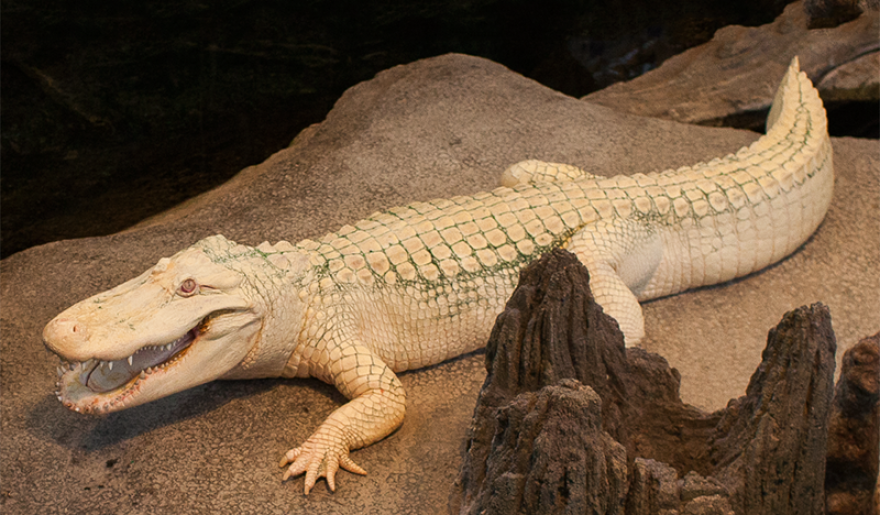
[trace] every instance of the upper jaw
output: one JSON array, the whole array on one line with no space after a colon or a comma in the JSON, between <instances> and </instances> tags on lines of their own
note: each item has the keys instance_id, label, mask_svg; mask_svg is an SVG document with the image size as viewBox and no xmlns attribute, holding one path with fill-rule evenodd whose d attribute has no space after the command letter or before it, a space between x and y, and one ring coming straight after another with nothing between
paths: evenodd
<instances>
[{"instance_id":1,"label":"upper jaw","mask_svg":"<svg viewBox=\"0 0 880 515\"><path fill-rule=\"evenodd\" d=\"M98 305L90 298L72 306L50 321L43 330L43 341L47 348L65 361L80 362L91 360L114 362L123 360L150 346L165 346L174 342L196 327L203 327L211 320L225 315L253 311L254 307L247 299L234 295L213 295L181 301L169 297L150 285L139 288L138 295L116 297Z\"/></svg>"},{"instance_id":2,"label":"upper jaw","mask_svg":"<svg viewBox=\"0 0 880 515\"><path fill-rule=\"evenodd\" d=\"M78 412L95 413L105 413L126 407L139 391L142 383L155 373L164 373L184 359L191 346L198 340L203 324L199 324L189 330L182 336L170 342L144 346L125 358L106 361L94 358L83 361L68 361L60 354L61 363L57 369L58 379L56 395L65 406Z\"/></svg>"},{"instance_id":3,"label":"upper jaw","mask_svg":"<svg viewBox=\"0 0 880 515\"><path fill-rule=\"evenodd\" d=\"M94 357L80 361L65 358L64 354L58 353L62 360L56 394L61 402L70 409L82 413L103 414L142 404L198 385L218 378L242 362L257 340L262 318L258 312L252 309L229 308L213 312L193 325L183 333L138 347L133 353L122 358L115 354L110 360Z\"/></svg>"}]
</instances>

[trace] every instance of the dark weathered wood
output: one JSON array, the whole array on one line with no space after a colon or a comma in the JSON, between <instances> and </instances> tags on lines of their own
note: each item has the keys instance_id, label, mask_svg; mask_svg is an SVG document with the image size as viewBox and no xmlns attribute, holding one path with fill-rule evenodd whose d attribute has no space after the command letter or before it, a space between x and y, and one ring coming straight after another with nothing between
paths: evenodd
<instances>
[{"instance_id":1,"label":"dark weathered wood","mask_svg":"<svg viewBox=\"0 0 880 515\"><path fill-rule=\"evenodd\" d=\"M641 458L636 458L631 469L631 479L627 493L626 514L671 514L686 513L690 515L730 515L734 513L730 506L728 489L714 478L704 478L695 472L691 472L681 478L677 470L662 462Z\"/></svg>"},{"instance_id":2,"label":"dark weathered wood","mask_svg":"<svg viewBox=\"0 0 880 515\"><path fill-rule=\"evenodd\" d=\"M484 488L468 513L502 515L518 513L542 514L569 513L622 513L627 480L626 453L625 448L602 430L601 401L592 389L573 379L563 379L556 384L520 394L496 412L494 436L485 469Z\"/></svg>"},{"instance_id":3,"label":"dark weathered wood","mask_svg":"<svg viewBox=\"0 0 880 515\"><path fill-rule=\"evenodd\" d=\"M489 469L490 456L494 448L507 449L515 446L515 441L498 443L497 420L516 406L518 395L536 391L565 379L575 379L588 386L606 401L596 404L599 433L608 432L617 442L625 442L627 437L621 422L626 406L626 364L623 339L616 322L604 314L590 294L587 271L570 253L556 250L522 271L518 288L497 320L487 346L487 377L476 405L473 425L469 428L463 466L457 484L461 487L451 498L452 512L479 513L498 504L501 473ZM522 513L542 513L556 505L536 505L534 499L521 499ZM625 470L626 453L620 453L621 465ZM603 439L598 433L584 439ZM509 495L521 495L520 490L513 489ZM504 504L505 511L513 508L510 504ZM495 513L519 513L515 510ZM501 432L511 438L513 434Z\"/></svg>"},{"instance_id":4,"label":"dark weathered wood","mask_svg":"<svg viewBox=\"0 0 880 515\"><path fill-rule=\"evenodd\" d=\"M761 363L744 396L731 402L726 409L710 415L682 403L679 396L680 375L661 357L636 348L624 349L622 333L591 297L587 270L570 253L555 250L521 273L520 284L497 321L487 346L487 378L479 397L450 508L452 513L626 513L631 515L661 513L720 514L820 514L824 509L823 485L828 417L831 401L835 343L827 307L819 304L789 312L770 333ZM623 488L621 474L629 479Z\"/></svg>"},{"instance_id":5,"label":"dark weathered wood","mask_svg":"<svg viewBox=\"0 0 880 515\"><path fill-rule=\"evenodd\" d=\"M681 401L679 392L681 379L679 373L662 357L639 348L628 348L626 353L628 366L627 385L631 409L626 421L626 431L630 438L627 446L630 455L663 462L680 471L694 471L704 475L711 472L707 458L710 449L708 443L722 413L707 414Z\"/></svg>"},{"instance_id":6,"label":"dark weathered wood","mask_svg":"<svg viewBox=\"0 0 880 515\"><path fill-rule=\"evenodd\" d=\"M824 513L824 477L828 419L833 390L836 342L828 308L819 303L787 313L777 327L771 330L761 363L750 381L746 394L728 405L716 429L712 444L711 460L715 470L713 475L729 488L734 509L739 513L777 515L786 513L807 515Z\"/></svg>"},{"instance_id":7,"label":"dark weathered wood","mask_svg":"<svg viewBox=\"0 0 880 515\"><path fill-rule=\"evenodd\" d=\"M591 387L604 399L612 400L617 407L626 403L626 362L623 338L616 321L606 315L594 300L589 287L589 276L582 264L569 252L556 250L522 271L518 288L497 320L487 345L487 371L489 376L480 395L492 398L496 396L509 397L528 391L533 391L564 378L574 378ZM608 413L609 418L619 418L618 414Z\"/></svg>"},{"instance_id":8,"label":"dark weathered wood","mask_svg":"<svg viewBox=\"0 0 880 515\"><path fill-rule=\"evenodd\" d=\"M830 417L825 487L827 513L831 515L878 515L878 466L880 462L880 333L862 340L844 354L841 373L837 385Z\"/></svg>"}]
</instances>

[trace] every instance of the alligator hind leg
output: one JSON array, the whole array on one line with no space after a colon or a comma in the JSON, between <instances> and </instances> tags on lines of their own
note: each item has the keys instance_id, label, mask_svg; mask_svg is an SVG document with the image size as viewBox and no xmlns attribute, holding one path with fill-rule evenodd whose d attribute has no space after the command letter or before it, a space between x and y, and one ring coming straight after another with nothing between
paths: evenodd
<instances>
[{"instance_id":1,"label":"alligator hind leg","mask_svg":"<svg viewBox=\"0 0 880 515\"><path fill-rule=\"evenodd\" d=\"M523 184L535 184L551 182L562 182L585 178L604 179L605 177L591 174L581 169L571 165L556 163L551 163L535 160L525 160L512 165L506 169L501 178L501 185L507 187L513 187Z\"/></svg>"},{"instance_id":2,"label":"alligator hind leg","mask_svg":"<svg viewBox=\"0 0 880 515\"><path fill-rule=\"evenodd\" d=\"M585 226L575 234L564 248L576 255L587 268L590 274L590 286L595 299L607 314L616 320L625 337L626 346L634 346L645 336L644 321L637 295L650 282L662 259L663 251L660 236L646 224L629 221L615 220L594 222Z\"/></svg>"}]
</instances>

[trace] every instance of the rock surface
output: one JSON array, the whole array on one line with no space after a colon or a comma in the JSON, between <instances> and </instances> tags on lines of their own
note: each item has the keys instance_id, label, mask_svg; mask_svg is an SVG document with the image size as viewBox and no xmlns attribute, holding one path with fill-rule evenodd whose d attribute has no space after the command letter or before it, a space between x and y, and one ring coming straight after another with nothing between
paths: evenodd
<instances>
[{"instance_id":1,"label":"rock surface","mask_svg":"<svg viewBox=\"0 0 880 515\"><path fill-rule=\"evenodd\" d=\"M880 52L871 52L860 56L833 69L823 76L817 86L822 93L823 100L831 102L859 101L880 99Z\"/></svg>"},{"instance_id":2,"label":"rock surface","mask_svg":"<svg viewBox=\"0 0 880 515\"><path fill-rule=\"evenodd\" d=\"M746 395L730 402L724 410L707 416L680 402L675 373L662 358L637 348L624 351L622 336L614 322L602 312L590 294L588 272L572 254L557 250L523 270L518 288L497 320L487 347L487 377L479 397L450 511L469 514L536 513L624 513L631 515L667 513L819 514L823 512L827 425L831 405L836 344L828 308L820 304L793 310L770 332L762 362L751 379Z\"/></svg>"},{"instance_id":3,"label":"rock surface","mask_svg":"<svg viewBox=\"0 0 880 515\"><path fill-rule=\"evenodd\" d=\"M802 1L789 4L781 15L772 23L758 27L728 26L717 31L710 42L690 49L664 62L660 67L630 81L618 83L584 97L585 101L640 115L711 126L726 125L762 130L766 114L775 94L777 78L795 55L799 57L801 68L818 86L822 99L876 101L880 98L880 64L875 57L880 51L877 35L880 30L880 16L876 10L866 11L855 19L832 28L808 30L809 19Z\"/></svg>"},{"instance_id":4,"label":"rock surface","mask_svg":"<svg viewBox=\"0 0 880 515\"><path fill-rule=\"evenodd\" d=\"M14 255L0 262L0 393L0 477L0 509L4 514L59 513L445 513L449 489L460 463L460 447L482 380L482 354L402 375L408 394L407 420L393 436L354 454L369 476L340 475L335 495L319 484L307 498L301 495L302 479L281 483L276 463L285 449L304 440L343 399L332 388L316 381L275 380L214 382L154 403L101 418L89 418L64 410L52 395L56 361L43 349L39 337L44 324L69 304L125 281L202 237L217 233L248 244L315 237L389 206L489 189L508 164L529 158L568 162L602 174L631 174L690 164L734 151L759 137L746 131L691 126L621 114L559 94L489 61L458 55L447 55L388 70L346 92L324 122L302 133L293 146L244 171L231 182L138 229L110 236L52 243ZM685 401L715 409L743 390L760 358L767 331L787 310L822 299L834 312L838 339L851 342L880 328L880 208L880 164L875 143L835 137L836 193L828 216L813 238L790 258L749 278L645 304L649 349L663 354L680 372Z\"/></svg>"},{"instance_id":5,"label":"rock surface","mask_svg":"<svg viewBox=\"0 0 880 515\"><path fill-rule=\"evenodd\" d=\"M876 0L805 0L804 5L804 9L809 19L809 29L830 27L834 27L857 18L864 12L868 10L880 10L880 3Z\"/></svg>"}]
</instances>

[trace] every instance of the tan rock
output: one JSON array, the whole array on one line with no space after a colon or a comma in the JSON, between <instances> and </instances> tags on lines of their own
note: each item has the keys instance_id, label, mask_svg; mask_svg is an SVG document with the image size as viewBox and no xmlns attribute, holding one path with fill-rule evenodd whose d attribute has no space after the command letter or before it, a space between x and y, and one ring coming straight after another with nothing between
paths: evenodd
<instances>
[{"instance_id":1,"label":"tan rock","mask_svg":"<svg viewBox=\"0 0 880 515\"><path fill-rule=\"evenodd\" d=\"M689 123L716 126L732 123L740 127L759 128L763 126L764 112L773 101L774 83L794 56L799 56L801 67L816 84L824 100L828 93L835 99L845 95L848 99L871 100L876 98L876 86L880 69L876 66L880 42L877 37L880 27L880 17L876 11L867 11L858 18L833 28L809 30L803 2L795 2L787 6L782 14L772 23L758 27L729 26L718 30L712 40L665 61L660 67L630 81L616 84L586 96L583 100L629 113Z\"/></svg>"}]
</instances>

